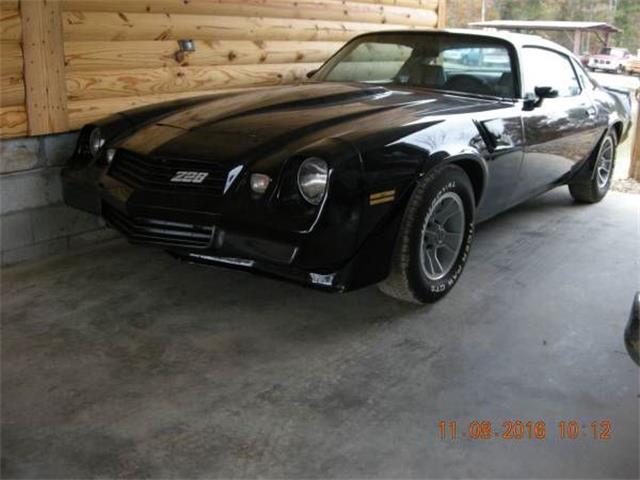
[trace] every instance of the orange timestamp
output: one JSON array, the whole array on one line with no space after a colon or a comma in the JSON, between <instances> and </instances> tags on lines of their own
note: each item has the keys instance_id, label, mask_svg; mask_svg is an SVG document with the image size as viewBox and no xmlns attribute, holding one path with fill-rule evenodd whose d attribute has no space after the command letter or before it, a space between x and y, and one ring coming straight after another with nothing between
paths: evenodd
<instances>
[{"instance_id":1,"label":"orange timestamp","mask_svg":"<svg viewBox=\"0 0 640 480\"><path fill-rule=\"evenodd\" d=\"M587 422L581 422L577 420L559 420L550 429L545 420L530 420L510 419L497 422L493 422L489 420L474 420L460 425L454 420L450 421L442 420L438 422L438 439L443 440L456 440L461 438L475 440L501 439L506 440L544 440L551 436L563 440L574 440L584 438L590 438L596 440L607 440L611 438L612 429L611 420L598 420Z\"/></svg>"}]
</instances>

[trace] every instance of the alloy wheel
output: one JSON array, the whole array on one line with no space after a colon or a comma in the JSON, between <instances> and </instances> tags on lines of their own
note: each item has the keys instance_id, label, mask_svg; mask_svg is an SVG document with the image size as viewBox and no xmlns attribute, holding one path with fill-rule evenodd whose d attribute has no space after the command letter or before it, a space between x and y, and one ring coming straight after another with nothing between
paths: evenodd
<instances>
[{"instance_id":1,"label":"alloy wheel","mask_svg":"<svg viewBox=\"0 0 640 480\"><path fill-rule=\"evenodd\" d=\"M465 222L465 213L462 200L459 195L453 192L447 192L438 198L436 202L430 209L423 223L421 241L420 260L423 273L431 280L439 280L447 275L455 263L461 248L464 236Z\"/></svg>"},{"instance_id":2,"label":"alloy wheel","mask_svg":"<svg viewBox=\"0 0 640 480\"><path fill-rule=\"evenodd\" d=\"M608 182L612 172L614 153L614 147L613 142L610 136L607 136L604 140L600 150L596 168L596 179L598 188L601 189L605 188Z\"/></svg>"}]
</instances>

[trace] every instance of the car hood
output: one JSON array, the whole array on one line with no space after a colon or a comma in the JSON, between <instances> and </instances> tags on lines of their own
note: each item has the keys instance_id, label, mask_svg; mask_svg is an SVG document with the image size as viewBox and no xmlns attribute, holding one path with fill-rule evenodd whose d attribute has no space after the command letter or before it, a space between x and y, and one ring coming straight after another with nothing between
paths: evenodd
<instances>
[{"instance_id":1,"label":"car hood","mask_svg":"<svg viewBox=\"0 0 640 480\"><path fill-rule=\"evenodd\" d=\"M312 83L303 85L265 89L205 100L201 103L177 110L152 124L140 128L122 142L121 147L145 155L233 163L238 163L275 153L290 154L322 138L340 138L374 125L383 130L409 124L426 116L456 111L472 111L493 105L497 102L430 91L391 89L373 85L345 83Z\"/></svg>"}]
</instances>

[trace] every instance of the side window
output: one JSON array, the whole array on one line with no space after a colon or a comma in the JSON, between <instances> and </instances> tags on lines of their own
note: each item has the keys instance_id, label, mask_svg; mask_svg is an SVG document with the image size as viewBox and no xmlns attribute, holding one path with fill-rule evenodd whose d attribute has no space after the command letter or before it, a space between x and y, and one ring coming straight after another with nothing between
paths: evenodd
<instances>
[{"instance_id":1,"label":"side window","mask_svg":"<svg viewBox=\"0 0 640 480\"><path fill-rule=\"evenodd\" d=\"M591 89L591 90L595 89L597 85L584 69L578 62L574 61L572 62L580 80L580 82L585 89Z\"/></svg>"},{"instance_id":2,"label":"side window","mask_svg":"<svg viewBox=\"0 0 640 480\"><path fill-rule=\"evenodd\" d=\"M535 47L525 47L523 50L523 69L525 84L525 93L533 93L536 86L549 86L557 90L560 97L568 97L578 95L581 91L575 70L572 66L569 58L563 55L547 49Z\"/></svg>"},{"instance_id":3,"label":"side window","mask_svg":"<svg viewBox=\"0 0 640 480\"><path fill-rule=\"evenodd\" d=\"M508 51L505 47L487 46L471 47L463 45L459 46L449 46L440 53L438 64L443 66L445 76L448 80L445 86L452 86L454 90L466 91L470 93L478 93L511 98L515 96L515 87L511 64L511 59ZM476 78L475 84L466 84L455 80L458 75Z\"/></svg>"}]
</instances>

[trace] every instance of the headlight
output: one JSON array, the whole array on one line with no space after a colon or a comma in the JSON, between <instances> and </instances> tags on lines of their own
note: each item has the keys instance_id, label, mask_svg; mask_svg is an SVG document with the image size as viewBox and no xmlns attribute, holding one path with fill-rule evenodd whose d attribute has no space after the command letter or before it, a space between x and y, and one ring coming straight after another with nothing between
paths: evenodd
<instances>
[{"instance_id":1,"label":"headlight","mask_svg":"<svg viewBox=\"0 0 640 480\"><path fill-rule=\"evenodd\" d=\"M89 138L88 146L91 156L95 157L100 149L105 143L105 139L102 134L99 128L95 127L91 132Z\"/></svg>"},{"instance_id":2,"label":"headlight","mask_svg":"<svg viewBox=\"0 0 640 480\"><path fill-rule=\"evenodd\" d=\"M115 157L116 149L110 148L111 149L107 149L105 157L106 157L107 163L108 164L110 165Z\"/></svg>"},{"instance_id":3,"label":"headlight","mask_svg":"<svg viewBox=\"0 0 640 480\"><path fill-rule=\"evenodd\" d=\"M268 175L255 173L250 176L250 187L253 192L260 194L264 194L266 191L271 181L271 179Z\"/></svg>"},{"instance_id":4,"label":"headlight","mask_svg":"<svg viewBox=\"0 0 640 480\"><path fill-rule=\"evenodd\" d=\"M316 157L312 157L305 160L301 165L299 169L297 178L299 191L306 201L314 205L319 205L322 201L326 192L328 176L328 166L326 161Z\"/></svg>"}]
</instances>

